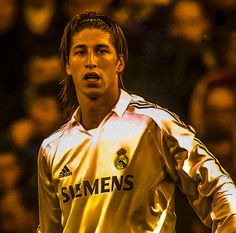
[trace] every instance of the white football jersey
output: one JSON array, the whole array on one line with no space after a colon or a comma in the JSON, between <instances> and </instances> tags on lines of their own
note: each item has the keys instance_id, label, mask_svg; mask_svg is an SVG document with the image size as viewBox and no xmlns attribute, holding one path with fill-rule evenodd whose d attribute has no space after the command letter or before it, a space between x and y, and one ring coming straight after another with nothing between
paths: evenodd
<instances>
[{"instance_id":1,"label":"white football jersey","mask_svg":"<svg viewBox=\"0 0 236 233\"><path fill-rule=\"evenodd\" d=\"M168 110L146 101L141 97L129 94L121 89L121 95L114 109L107 115L96 129L86 131L79 122L79 107L74 114L71 120L43 142L38 156L40 225L41 233L152 233L171 233L175 232L176 215L174 209L174 194L176 184L186 194L191 205L205 224L211 226L213 220L213 226L215 230L225 226L225 220L230 221L231 217L236 215L236 194L235 187L228 175L206 148L195 136L194 130L179 120L177 116Z\"/></svg>"}]
</instances>

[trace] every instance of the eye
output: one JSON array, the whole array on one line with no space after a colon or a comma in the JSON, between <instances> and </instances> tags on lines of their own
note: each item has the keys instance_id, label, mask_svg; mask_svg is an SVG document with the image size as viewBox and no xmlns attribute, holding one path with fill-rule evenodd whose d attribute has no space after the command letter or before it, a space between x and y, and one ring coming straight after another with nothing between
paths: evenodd
<instances>
[{"instance_id":1,"label":"eye","mask_svg":"<svg viewBox=\"0 0 236 233\"><path fill-rule=\"evenodd\" d=\"M74 55L77 55L82 56L86 54L86 50L82 49L74 51Z\"/></svg>"},{"instance_id":2,"label":"eye","mask_svg":"<svg viewBox=\"0 0 236 233\"><path fill-rule=\"evenodd\" d=\"M102 55L108 53L108 50L104 48L100 48L98 49L97 50L97 54Z\"/></svg>"}]
</instances>

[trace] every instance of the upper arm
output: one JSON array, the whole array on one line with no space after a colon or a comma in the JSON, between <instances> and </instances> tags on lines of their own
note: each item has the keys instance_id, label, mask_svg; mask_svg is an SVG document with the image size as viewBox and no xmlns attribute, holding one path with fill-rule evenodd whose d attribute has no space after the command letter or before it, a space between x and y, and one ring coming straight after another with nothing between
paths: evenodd
<instances>
[{"instance_id":1,"label":"upper arm","mask_svg":"<svg viewBox=\"0 0 236 233\"><path fill-rule=\"evenodd\" d=\"M43 233L59 233L63 231L62 229L61 222L61 212L58 198L55 191L54 186L53 188L52 175L49 166L47 162L46 155L45 151L41 148L39 152L38 159L38 185L39 207L39 215L40 231Z\"/></svg>"}]
</instances>

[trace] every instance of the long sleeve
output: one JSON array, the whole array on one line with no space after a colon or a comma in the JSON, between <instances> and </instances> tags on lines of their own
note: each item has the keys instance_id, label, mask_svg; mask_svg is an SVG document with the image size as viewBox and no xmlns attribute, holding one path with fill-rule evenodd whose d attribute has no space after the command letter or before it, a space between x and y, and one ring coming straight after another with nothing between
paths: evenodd
<instances>
[{"instance_id":1,"label":"long sleeve","mask_svg":"<svg viewBox=\"0 0 236 233\"><path fill-rule=\"evenodd\" d=\"M177 171L173 176L181 190L187 197L190 204L203 222L207 225L212 228L213 232L222 233L231 233L236 232L236 189L230 177L218 161L196 137L195 139L195 133L192 129L176 119L163 123L163 130L164 140L169 150L164 152L168 158L167 153L172 155L174 159L174 170ZM170 168L170 173L173 173Z\"/></svg>"},{"instance_id":2,"label":"long sleeve","mask_svg":"<svg viewBox=\"0 0 236 233\"><path fill-rule=\"evenodd\" d=\"M45 156L45 151L41 148L39 152L38 161L38 184L39 206L39 214L40 232L43 233L58 233L63 232L63 230L61 224L61 212L60 210L58 198L52 184L52 179L49 167L48 162Z\"/></svg>"}]
</instances>

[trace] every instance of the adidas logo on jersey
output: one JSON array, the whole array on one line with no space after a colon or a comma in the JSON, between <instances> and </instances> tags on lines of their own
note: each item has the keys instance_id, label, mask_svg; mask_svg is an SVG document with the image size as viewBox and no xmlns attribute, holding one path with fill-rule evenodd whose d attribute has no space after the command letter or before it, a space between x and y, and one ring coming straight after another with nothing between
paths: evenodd
<instances>
[{"instance_id":1,"label":"adidas logo on jersey","mask_svg":"<svg viewBox=\"0 0 236 233\"><path fill-rule=\"evenodd\" d=\"M63 178L69 176L73 175L72 174L72 173L66 165L65 165L61 172L60 173L58 177L59 178Z\"/></svg>"}]
</instances>

